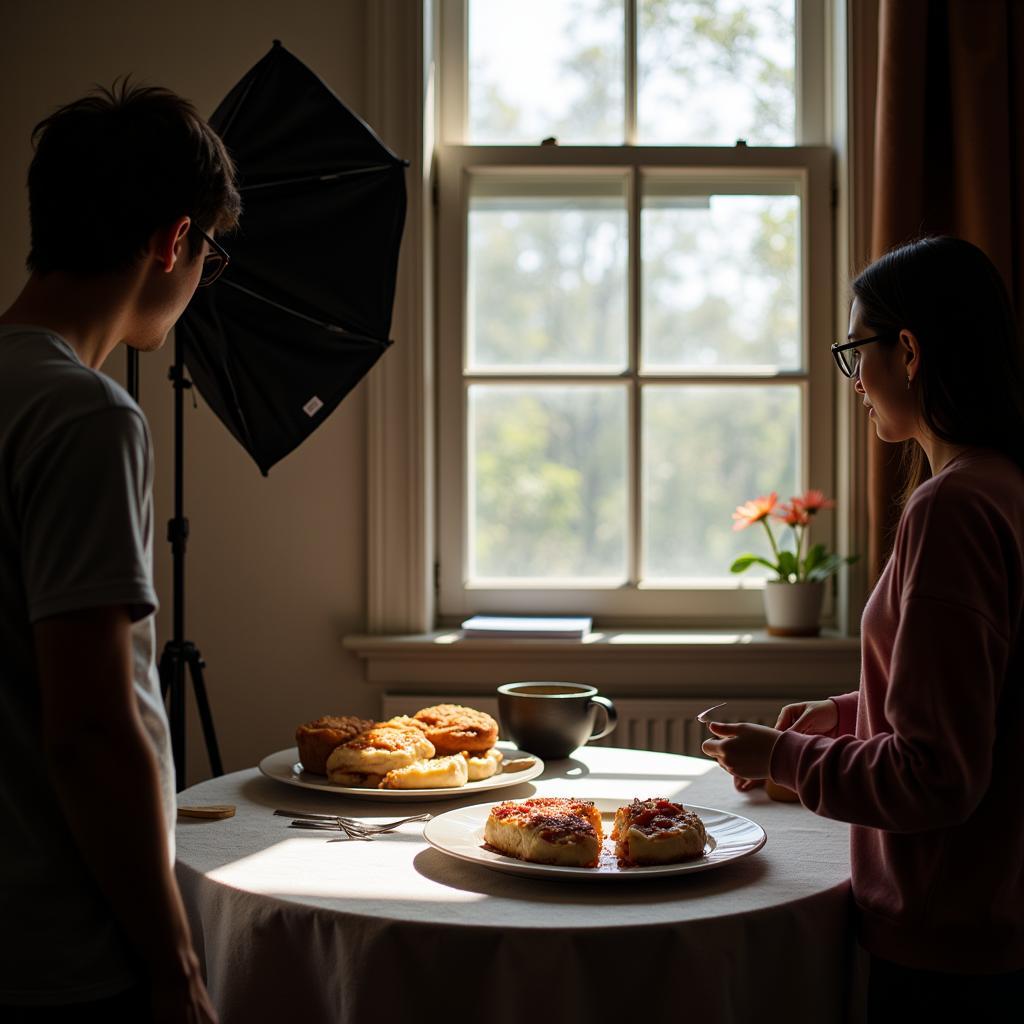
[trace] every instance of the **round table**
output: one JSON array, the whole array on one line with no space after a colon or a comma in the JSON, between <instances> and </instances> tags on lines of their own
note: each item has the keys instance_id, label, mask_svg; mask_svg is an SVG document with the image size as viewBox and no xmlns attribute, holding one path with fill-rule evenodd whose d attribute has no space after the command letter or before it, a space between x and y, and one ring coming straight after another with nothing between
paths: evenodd
<instances>
[{"instance_id":1,"label":"round table","mask_svg":"<svg viewBox=\"0 0 1024 1024\"><path fill-rule=\"evenodd\" d=\"M541 778L510 789L438 802L370 801L286 786L250 769L207 781L179 794L181 804L236 804L237 814L226 820L179 819L177 831L177 874L212 997L224 1024L297 1020L314 1024L473 1018L496 1024L545 1019L565 1024L606 1019L621 1011L660 1021L696 1016L704 1024L776 1019L817 1024L856 1019L863 998L851 917L847 826L818 817L798 804L774 803L760 790L741 795L711 760L644 751L591 747L548 765ZM293 830L273 809L334 813L380 821L476 803L534 795L622 798L661 796L741 814L761 824L769 838L762 851L712 870L655 880L568 882L509 875L451 858L424 843L421 822L369 842L328 842L331 834Z\"/></svg>"}]
</instances>

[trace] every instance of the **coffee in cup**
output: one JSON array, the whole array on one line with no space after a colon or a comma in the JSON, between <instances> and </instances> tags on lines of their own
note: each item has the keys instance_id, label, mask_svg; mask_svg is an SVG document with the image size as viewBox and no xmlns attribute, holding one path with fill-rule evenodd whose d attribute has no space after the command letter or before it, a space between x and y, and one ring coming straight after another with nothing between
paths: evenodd
<instances>
[{"instance_id":1,"label":"coffee in cup","mask_svg":"<svg viewBox=\"0 0 1024 1024\"><path fill-rule=\"evenodd\" d=\"M573 751L590 741L609 735L617 726L617 713L612 701L599 695L595 687L582 684L554 682L515 682L498 686L499 713L503 730L518 747L545 759L567 758ZM603 729L595 732L595 724L599 710L604 716Z\"/></svg>"}]
</instances>

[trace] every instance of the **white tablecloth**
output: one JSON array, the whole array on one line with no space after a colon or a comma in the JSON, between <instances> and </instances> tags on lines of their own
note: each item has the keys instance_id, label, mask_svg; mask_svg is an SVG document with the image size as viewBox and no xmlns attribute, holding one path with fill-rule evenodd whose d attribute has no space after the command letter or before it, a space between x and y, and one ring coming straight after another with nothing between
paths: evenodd
<instances>
[{"instance_id":1,"label":"white tablecloth","mask_svg":"<svg viewBox=\"0 0 1024 1024\"><path fill-rule=\"evenodd\" d=\"M819 1024L856 1019L861 999L859 965L852 936L847 826L819 818L799 805L774 803L762 792L737 794L727 775L707 760L633 750L585 747L571 759L554 763L534 782L469 799L432 803L372 802L290 787L264 778L254 768L205 782L178 795L181 804L234 803L238 813L223 821L179 820L177 872L211 993L225 1024L299 1021L308 1024L474 1019L490 1024L608 1020L621 1010L654 1022L691 1018L705 1024L733 1024L772 1019ZM759 853L716 869L666 880L567 883L508 875L450 858L424 843L421 822L370 842L328 842L329 834L292 830L273 808L337 813L384 821L427 810L436 813L464 804L533 795L627 798L663 796L745 815L763 825L769 840Z\"/></svg>"}]
</instances>

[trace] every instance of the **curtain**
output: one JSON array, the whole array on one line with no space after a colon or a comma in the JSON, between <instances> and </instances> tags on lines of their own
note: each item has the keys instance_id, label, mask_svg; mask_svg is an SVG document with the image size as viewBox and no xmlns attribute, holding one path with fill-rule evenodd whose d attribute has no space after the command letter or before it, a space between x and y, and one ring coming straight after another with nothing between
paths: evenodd
<instances>
[{"instance_id":1,"label":"curtain","mask_svg":"<svg viewBox=\"0 0 1024 1024\"><path fill-rule=\"evenodd\" d=\"M894 246L925 234L953 234L981 247L1003 273L1019 318L1024 317L1024 4L1019 0L881 0L879 15L879 58L873 198L872 257L876 258ZM869 577L876 579L890 551L898 514L896 498L900 488L899 447L879 441L868 425Z\"/></svg>"}]
</instances>

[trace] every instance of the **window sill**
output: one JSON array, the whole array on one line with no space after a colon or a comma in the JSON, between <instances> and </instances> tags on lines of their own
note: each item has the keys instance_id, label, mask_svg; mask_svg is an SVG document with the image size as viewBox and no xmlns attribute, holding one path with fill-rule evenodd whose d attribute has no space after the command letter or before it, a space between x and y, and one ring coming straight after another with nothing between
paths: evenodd
<instances>
[{"instance_id":1,"label":"window sill","mask_svg":"<svg viewBox=\"0 0 1024 1024\"><path fill-rule=\"evenodd\" d=\"M783 693L794 699L816 698L857 689L860 666L860 639L826 631L816 638L777 638L757 630L672 631L656 630L600 631L583 640L465 639L457 629L410 635L355 635L344 637L344 646L364 662L365 681L378 688L399 688L404 692L434 692L491 693L497 684L514 680L541 679L587 682L619 695L653 696L703 694L739 697Z\"/></svg>"}]
</instances>

